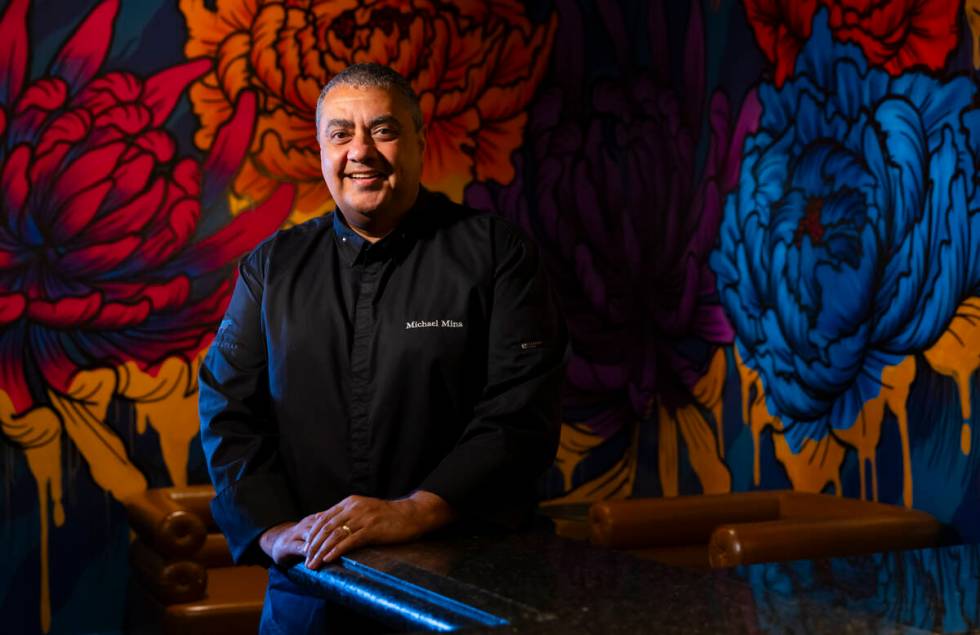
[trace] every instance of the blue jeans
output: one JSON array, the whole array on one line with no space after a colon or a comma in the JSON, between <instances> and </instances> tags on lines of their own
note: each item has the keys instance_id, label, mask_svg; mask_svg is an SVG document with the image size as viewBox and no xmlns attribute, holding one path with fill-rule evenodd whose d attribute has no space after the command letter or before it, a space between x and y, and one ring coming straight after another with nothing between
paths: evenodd
<instances>
[{"instance_id":1,"label":"blue jeans","mask_svg":"<svg viewBox=\"0 0 980 635\"><path fill-rule=\"evenodd\" d=\"M260 635L340 635L353 633L360 635L368 635L390 632L390 628L355 613L346 608L305 592L303 588L295 584L277 567L273 566L269 568L269 580L259 628Z\"/></svg>"},{"instance_id":2,"label":"blue jeans","mask_svg":"<svg viewBox=\"0 0 980 635\"><path fill-rule=\"evenodd\" d=\"M327 633L327 606L325 600L307 594L290 580L276 566L269 567L269 579L259 629L260 635L295 635L314 634L319 635Z\"/></svg>"}]
</instances>

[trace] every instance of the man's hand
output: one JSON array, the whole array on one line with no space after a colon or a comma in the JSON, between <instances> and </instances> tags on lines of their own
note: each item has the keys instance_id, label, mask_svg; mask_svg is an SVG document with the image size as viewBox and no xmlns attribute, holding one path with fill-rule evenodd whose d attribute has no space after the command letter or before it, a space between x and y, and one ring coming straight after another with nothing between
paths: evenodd
<instances>
[{"instance_id":1,"label":"man's hand","mask_svg":"<svg viewBox=\"0 0 980 635\"><path fill-rule=\"evenodd\" d=\"M306 566L316 570L321 564L331 562L353 549L371 544L386 544L410 541L447 524L453 519L454 514L448 503L436 494L424 491L417 491L409 497L391 501L359 496L350 496L324 512L311 516L314 520L304 535L306 547Z\"/></svg>"},{"instance_id":2,"label":"man's hand","mask_svg":"<svg viewBox=\"0 0 980 635\"><path fill-rule=\"evenodd\" d=\"M260 537L258 546L277 564L286 564L292 560L306 557L306 537L318 514L308 516L298 522L285 522L267 529Z\"/></svg>"}]
</instances>

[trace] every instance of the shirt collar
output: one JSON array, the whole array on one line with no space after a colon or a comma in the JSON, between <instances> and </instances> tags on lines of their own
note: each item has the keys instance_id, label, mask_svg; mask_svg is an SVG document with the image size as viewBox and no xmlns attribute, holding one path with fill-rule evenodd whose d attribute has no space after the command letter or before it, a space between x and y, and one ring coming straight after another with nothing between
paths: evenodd
<instances>
[{"instance_id":1,"label":"shirt collar","mask_svg":"<svg viewBox=\"0 0 980 635\"><path fill-rule=\"evenodd\" d=\"M344 263L350 266L367 257L383 257L394 252L394 246L401 244L415 232L422 215L421 208L425 207L432 194L421 187L415 202L396 228L382 239L372 244L351 229L340 211L335 208L332 221L335 238L339 247Z\"/></svg>"},{"instance_id":2,"label":"shirt collar","mask_svg":"<svg viewBox=\"0 0 980 635\"><path fill-rule=\"evenodd\" d=\"M333 213L333 228L335 237L341 253L346 264L351 265L363 249L367 241L349 227L340 211L335 209Z\"/></svg>"}]
</instances>

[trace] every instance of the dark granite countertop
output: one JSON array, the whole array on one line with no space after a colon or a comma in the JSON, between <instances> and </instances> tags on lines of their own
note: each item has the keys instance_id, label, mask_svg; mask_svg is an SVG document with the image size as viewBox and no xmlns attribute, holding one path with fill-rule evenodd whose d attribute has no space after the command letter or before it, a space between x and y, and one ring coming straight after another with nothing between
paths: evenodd
<instances>
[{"instance_id":1,"label":"dark granite countertop","mask_svg":"<svg viewBox=\"0 0 980 635\"><path fill-rule=\"evenodd\" d=\"M748 566L733 570L699 571L676 568L555 536L547 527L515 534L442 537L405 545L364 549L314 573L298 563L288 573L292 579L402 632L455 630L465 633L879 633L963 632L978 627L977 581L980 570L980 551L974 546L952 547L848 558Z\"/></svg>"}]
</instances>

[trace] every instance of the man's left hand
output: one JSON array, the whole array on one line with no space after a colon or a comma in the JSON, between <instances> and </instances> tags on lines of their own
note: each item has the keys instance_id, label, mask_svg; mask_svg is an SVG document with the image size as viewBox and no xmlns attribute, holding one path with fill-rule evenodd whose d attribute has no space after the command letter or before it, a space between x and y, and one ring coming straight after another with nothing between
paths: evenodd
<instances>
[{"instance_id":1,"label":"man's left hand","mask_svg":"<svg viewBox=\"0 0 980 635\"><path fill-rule=\"evenodd\" d=\"M453 519L452 509L444 499L430 492L420 490L405 499L388 500L352 495L324 512L319 513L306 535L306 567L317 570L323 563L330 563L351 550L373 544L388 544L410 541L447 524Z\"/></svg>"}]
</instances>

